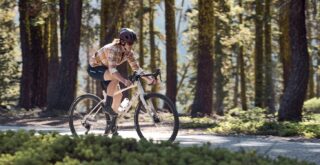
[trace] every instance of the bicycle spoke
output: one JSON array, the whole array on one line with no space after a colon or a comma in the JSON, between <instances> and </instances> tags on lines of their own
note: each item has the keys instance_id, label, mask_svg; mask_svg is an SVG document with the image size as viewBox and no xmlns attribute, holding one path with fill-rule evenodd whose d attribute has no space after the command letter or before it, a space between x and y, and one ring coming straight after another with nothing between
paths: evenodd
<instances>
[{"instance_id":1,"label":"bicycle spoke","mask_svg":"<svg viewBox=\"0 0 320 165\"><path fill-rule=\"evenodd\" d=\"M135 118L135 122L137 130L139 137L144 139L163 140L168 140L173 141L177 135L179 123L177 113L169 99L162 95L158 94L150 94L146 99L147 105L148 103L148 108L144 108L142 103L140 103L136 111ZM147 109L147 112L144 112L143 109Z\"/></svg>"},{"instance_id":2,"label":"bicycle spoke","mask_svg":"<svg viewBox=\"0 0 320 165\"><path fill-rule=\"evenodd\" d=\"M89 95L85 95L81 96L75 100L70 109L70 114L69 123L71 131L74 135L95 134L101 134L101 135L105 134L105 130L107 125L107 114L102 113L101 110L102 106L101 103L101 99L96 96L87 94Z\"/></svg>"}]
</instances>

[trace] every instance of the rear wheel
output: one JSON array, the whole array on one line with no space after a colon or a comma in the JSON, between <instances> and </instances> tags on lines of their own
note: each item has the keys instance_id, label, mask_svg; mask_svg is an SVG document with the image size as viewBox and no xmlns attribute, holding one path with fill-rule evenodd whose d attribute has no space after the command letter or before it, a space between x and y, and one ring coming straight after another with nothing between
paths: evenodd
<instances>
[{"instance_id":1,"label":"rear wheel","mask_svg":"<svg viewBox=\"0 0 320 165\"><path fill-rule=\"evenodd\" d=\"M85 94L75 99L75 100L72 104L69 110L69 126L71 131L73 135L78 136L78 135L93 134L101 135L108 134L106 130L108 121L110 120L110 116L105 113L103 113L101 99L98 97L94 95L90 94Z\"/></svg>"},{"instance_id":2,"label":"rear wheel","mask_svg":"<svg viewBox=\"0 0 320 165\"><path fill-rule=\"evenodd\" d=\"M168 97L157 93L146 94L145 99L148 107L153 107L155 113L147 111L147 107L144 107L143 103L140 101L135 112L134 123L135 121L135 127L139 137L142 139L150 140L151 139L158 141L174 141L177 135L179 127L179 121L178 114L173 104Z\"/></svg>"}]
</instances>

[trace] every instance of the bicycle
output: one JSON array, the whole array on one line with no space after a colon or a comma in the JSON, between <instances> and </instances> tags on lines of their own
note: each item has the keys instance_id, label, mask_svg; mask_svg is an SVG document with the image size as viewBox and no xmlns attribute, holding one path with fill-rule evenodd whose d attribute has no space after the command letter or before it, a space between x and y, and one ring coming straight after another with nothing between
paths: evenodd
<instances>
[{"instance_id":1,"label":"bicycle","mask_svg":"<svg viewBox=\"0 0 320 165\"><path fill-rule=\"evenodd\" d=\"M177 111L174 105L169 98L164 95L157 93L152 93L146 94L141 82L141 78L145 76L152 76L157 80L159 75L161 81L161 74L159 68L156 72L149 74L139 74L135 71L129 79L132 81L132 85L114 93L114 96L130 89L137 88L136 92L129 102L127 107L121 112L118 113L117 126L120 119L130 112L130 110L135 104L136 108L134 114L134 127L140 139L150 140L151 139L155 140L174 141L177 135L179 127L179 120ZM104 98L102 99L95 95L91 94L85 94L75 99L70 108L69 113L69 126L73 135L77 136L83 134L85 135L89 133L107 135L111 132L108 126L110 126L110 117L106 112L100 113L103 108L105 108L106 94L104 91L103 94Z\"/></svg>"}]
</instances>

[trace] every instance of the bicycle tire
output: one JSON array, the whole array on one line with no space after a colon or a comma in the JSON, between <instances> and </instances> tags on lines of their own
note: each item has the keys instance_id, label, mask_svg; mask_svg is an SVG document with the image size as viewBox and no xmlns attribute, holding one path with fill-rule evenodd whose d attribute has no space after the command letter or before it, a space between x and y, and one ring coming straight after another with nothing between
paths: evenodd
<instances>
[{"instance_id":1,"label":"bicycle tire","mask_svg":"<svg viewBox=\"0 0 320 165\"><path fill-rule=\"evenodd\" d=\"M79 132L80 129L81 131L80 132L84 130L87 130L83 124L81 122L81 125L77 122L75 120L75 116L76 116L75 112L78 107L76 106L79 106L79 108L83 108L83 105L81 105L82 102L86 100L89 100L89 104L90 104L90 100L94 102L94 103L98 103L102 100L97 96L92 94L84 94L75 99L73 103L71 105L69 109L69 127L73 136L78 136L83 133L79 133ZM103 134L104 135L109 133L106 128L108 127L107 122L110 118L108 114L100 112L98 114L100 118L98 119L97 120L97 124L93 124L96 126L96 125L100 127L99 128L97 127L90 128L88 133L92 133L99 134ZM104 123L103 124L99 124L100 121L101 123L101 117L103 117L102 122L104 119ZM74 127L76 126L80 128L79 129L79 130ZM94 122L90 121L91 126ZM100 132L98 133L97 132L97 130L100 130ZM89 112L84 112L87 113Z\"/></svg>"},{"instance_id":2,"label":"bicycle tire","mask_svg":"<svg viewBox=\"0 0 320 165\"><path fill-rule=\"evenodd\" d=\"M174 105L169 98L161 94L157 93L152 93L145 95L145 98L146 102L150 101L154 98L155 99L160 100L163 102L162 103L159 101L157 107L155 108L158 116L162 115L164 116L159 117L164 127L160 129L159 125L148 121L141 115L144 115L150 118L152 117L146 113L144 109L144 107L141 101L139 101L139 103L135 111L134 120L135 128L137 133L141 140L142 139L146 140L153 139L151 140L169 141L173 142L175 139L178 133L179 127L179 119L177 111ZM164 120L168 120L171 119L172 124L173 128L167 132L167 127L171 125L171 124ZM156 128L147 128L151 126L156 126ZM173 118L167 116L169 115L171 114ZM153 136L157 136L158 133L158 138ZM166 117L166 119L162 118ZM150 132L153 131L153 133Z\"/></svg>"}]
</instances>

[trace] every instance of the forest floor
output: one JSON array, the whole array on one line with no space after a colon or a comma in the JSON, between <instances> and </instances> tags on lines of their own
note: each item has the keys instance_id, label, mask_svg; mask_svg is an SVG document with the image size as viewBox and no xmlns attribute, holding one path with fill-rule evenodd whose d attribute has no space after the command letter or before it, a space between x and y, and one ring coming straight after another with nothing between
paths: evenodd
<instances>
[{"instance_id":1,"label":"forest floor","mask_svg":"<svg viewBox=\"0 0 320 165\"><path fill-rule=\"evenodd\" d=\"M69 128L69 120L68 115L63 115L51 117L46 114L40 109L35 109L31 111L19 110L6 110L0 109L0 126L6 126L29 127L38 127L51 128L49 127L56 128ZM179 134L184 135L200 134L205 135L211 135L214 133L205 132L206 128L182 128L182 126L179 130ZM290 141L309 142L315 142L320 143L320 139L312 139L306 138L299 136L286 137L268 136L268 135L264 137L271 137L274 139L278 139ZM130 129L134 130L134 125L133 118L134 117L130 116L125 119L121 119L119 127L123 129ZM246 134L232 135L220 134L222 136L233 136L237 137L250 136L254 137L254 135L244 135ZM180 121L181 123L186 121ZM187 122L182 124L188 124ZM213 134L216 135L220 136L218 134Z\"/></svg>"}]
</instances>

